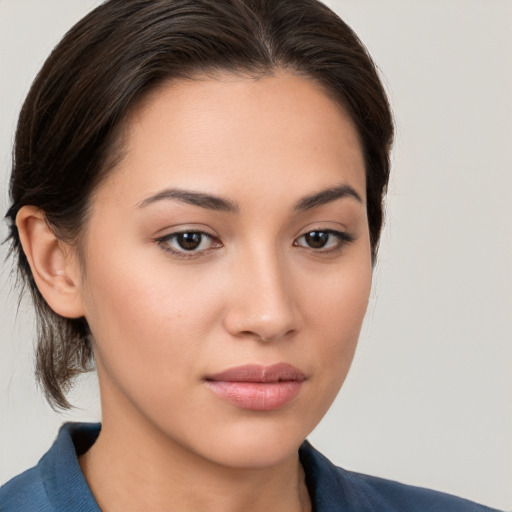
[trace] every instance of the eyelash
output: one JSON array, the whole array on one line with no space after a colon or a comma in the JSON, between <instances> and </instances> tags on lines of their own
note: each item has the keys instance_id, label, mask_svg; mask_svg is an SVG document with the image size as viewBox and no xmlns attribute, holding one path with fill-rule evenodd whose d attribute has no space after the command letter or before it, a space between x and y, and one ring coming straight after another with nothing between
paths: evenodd
<instances>
[{"instance_id":1,"label":"eyelash","mask_svg":"<svg viewBox=\"0 0 512 512\"><path fill-rule=\"evenodd\" d=\"M176 232L157 238L156 241L163 251L181 259L188 259L197 257L206 253L214 249L223 246L219 239L206 232L197 230L186 230L182 231ZM210 247L201 251L192 250L188 251L185 249L180 250L172 249L170 245L171 242L176 240L179 236L183 236L186 235L200 235L201 237L200 246L203 242L206 239L217 244L217 247Z\"/></svg>"},{"instance_id":2,"label":"eyelash","mask_svg":"<svg viewBox=\"0 0 512 512\"><path fill-rule=\"evenodd\" d=\"M197 230L187 230L173 233L160 237L155 240L162 250L178 258L185 259L196 258L222 246L222 242L217 238L209 233ZM309 249L316 253L325 254L333 253L341 251L344 246L354 241L355 237L349 233L330 229L314 229L304 233L293 242L293 246ZM194 249L188 251L182 248L179 250L171 248L170 243L177 240L177 237L187 235L200 235L199 247L206 239L217 245L198 251ZM327 249L303 246L299 244L299 240L311 234L317 234L328 235L328 241L325 245L329 243L330 237L335 237L335 247L331 247Z\"/></svg>"},{"instance_id":3,"label":"eyelash","mask_svg":"<svg viewBox=\"0 0 512 512\"><path fill-rule=\"evenodd\" d=\"M323 254L330 253L338 252L346 245L353 242L355 239L355 237L349 233L331 229L314 229L305 233L298 238L293 244L295 246L300 246L298 241L308 235L312 235L313 233L327 235L336 239L335 247L333 247L326 249L322 247L317 249L310 247L314 252L318 252Z\"/></svg>"}]
</instances>

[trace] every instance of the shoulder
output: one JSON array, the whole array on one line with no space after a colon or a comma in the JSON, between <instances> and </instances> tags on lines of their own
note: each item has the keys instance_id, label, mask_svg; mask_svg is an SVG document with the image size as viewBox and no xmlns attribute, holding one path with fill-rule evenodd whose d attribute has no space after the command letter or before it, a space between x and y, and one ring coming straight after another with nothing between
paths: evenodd
<instances>
[{"instance_id":1,"label":"shoulder","mask_svg":"<svg viewBox=\"0 0 512 512\"><path fill-rule=\"evenodd\" d=\"M440 511L449 512L496 512L495 510L459 497L429 489L409 485L381 478L345 471L349 478L359 487L366 492L374 495L387 506L386 510L416 512L436 512ZM345 472L340 468L336 468L340 472Z\"/></svg>"},{"instance_id":2,"label":"shoulder","mask_svg":"<svg viewBox=\"0 0 512 512\"><path fill-rule=\"evenodd\" d=\"M0 487L0 512L22 512L36 511L47 512L55 510L50 504L44 487L44 483L40 473L38 466L36 466L15 477Z\"/></svg>"},{"instance_id":3,"label":"shoulder","mask_svg":"<svg viewBox=\"0 0 512 512\"><path fill-rule=\"evenodd\" d=\"M0 488L0 512L52 512L66 510L96 512L100 510L84 477L78 462L78 455L85 452L94 442L98 435L100 428L99 424L77 424L68 423L62 427L57 438L49 450L40 460L36 466L13 478Z\"/></svg>"},{"instance_id":4,"label":"shoulder","mask_svg":"<svg viewBox=\"0 0 512 512\"><path fill-rule=\"evenodd\" d=\"M302 445L300 452L301 461L305 469L307 485L315 505L315 510L319 512L333 512L338 511L353 512L497 512L495 510L455 496L428 489L408 485L393 481L349 471L335 466L307 442Z\"/></svg>"}]
</instances>

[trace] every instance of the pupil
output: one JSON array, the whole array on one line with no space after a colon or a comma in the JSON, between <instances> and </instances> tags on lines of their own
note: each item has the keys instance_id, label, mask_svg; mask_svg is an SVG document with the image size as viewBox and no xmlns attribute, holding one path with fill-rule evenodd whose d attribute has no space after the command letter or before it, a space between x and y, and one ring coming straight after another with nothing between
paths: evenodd
<instances>
[{"instance_id":1,"label":"pupil","mask_svg":"<svg viewBox=\"0 0 512 512\"><path fill-rule=\"evenodd\" d=\"M325 246L328 241L329 233L313 231L305 235L306 241L309 246L313 248L321 248Z\"/></svg>"},{"instance_id":2,"label":"pupil","mask_svg":"<svg viewBox=\"0 0 512 512\"><path fill-rule=\"evenodd\" d=\"M183 233L178 236L177 241L180 247L185 250L194 250L200 245L202 237L201 233Z\"/></svg>"}]
</instances>

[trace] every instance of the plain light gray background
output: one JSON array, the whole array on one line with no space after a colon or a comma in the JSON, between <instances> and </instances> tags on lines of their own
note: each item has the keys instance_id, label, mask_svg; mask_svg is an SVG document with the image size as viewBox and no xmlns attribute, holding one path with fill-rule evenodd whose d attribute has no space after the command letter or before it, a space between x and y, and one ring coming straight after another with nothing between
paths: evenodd
<instances>
[{"instance_id":1,"label":"plain light gray background","mask_svg":"<svg viewBox=\"0 0 512 512\"><path fill-rule=\"evenodd\" d=\"M512 509L512 137L512 1L502 0L341 0L327 2L360 34L380 68L395 112L398 132L393 159L393 175L388 204L388 219L376 272L372 299L353 368L336 403L310 439L335 462L347 468L458 494L498 508ZM100 414L94 376L83 380L71 397L82 408L59 416L50 410L35 387L32 372L33 321L29 304L23 302L16 320L17 299L5 264L0 275L0 483L36 462L52 441L61 422L68 420L99 420ZM34 75L64 32L99 1L91 0L0 0L0 211L6 212L10 152L17 113ZM3 239L7 231L2 224L0 234Z\"/></svg>"}]
</instances>

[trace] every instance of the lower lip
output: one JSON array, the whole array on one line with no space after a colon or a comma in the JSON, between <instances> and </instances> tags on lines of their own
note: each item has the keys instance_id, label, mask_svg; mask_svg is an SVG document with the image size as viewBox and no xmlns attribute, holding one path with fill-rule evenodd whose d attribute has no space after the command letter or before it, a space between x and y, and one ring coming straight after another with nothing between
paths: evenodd
<instances>
[{"instance_id":1,"label":"lower lip","mask_svg":"<svg viewBox=\"0 0 512 512\"><path fill-rule=\"evenodd\" d=\"M233 405L243 409L258 411L269 411L281 408L292 401L299 394L303 381L288 381L264 383L256 382L209 381L206 382L207 387L217 395Z\"/></svg>"}]
</instances>

